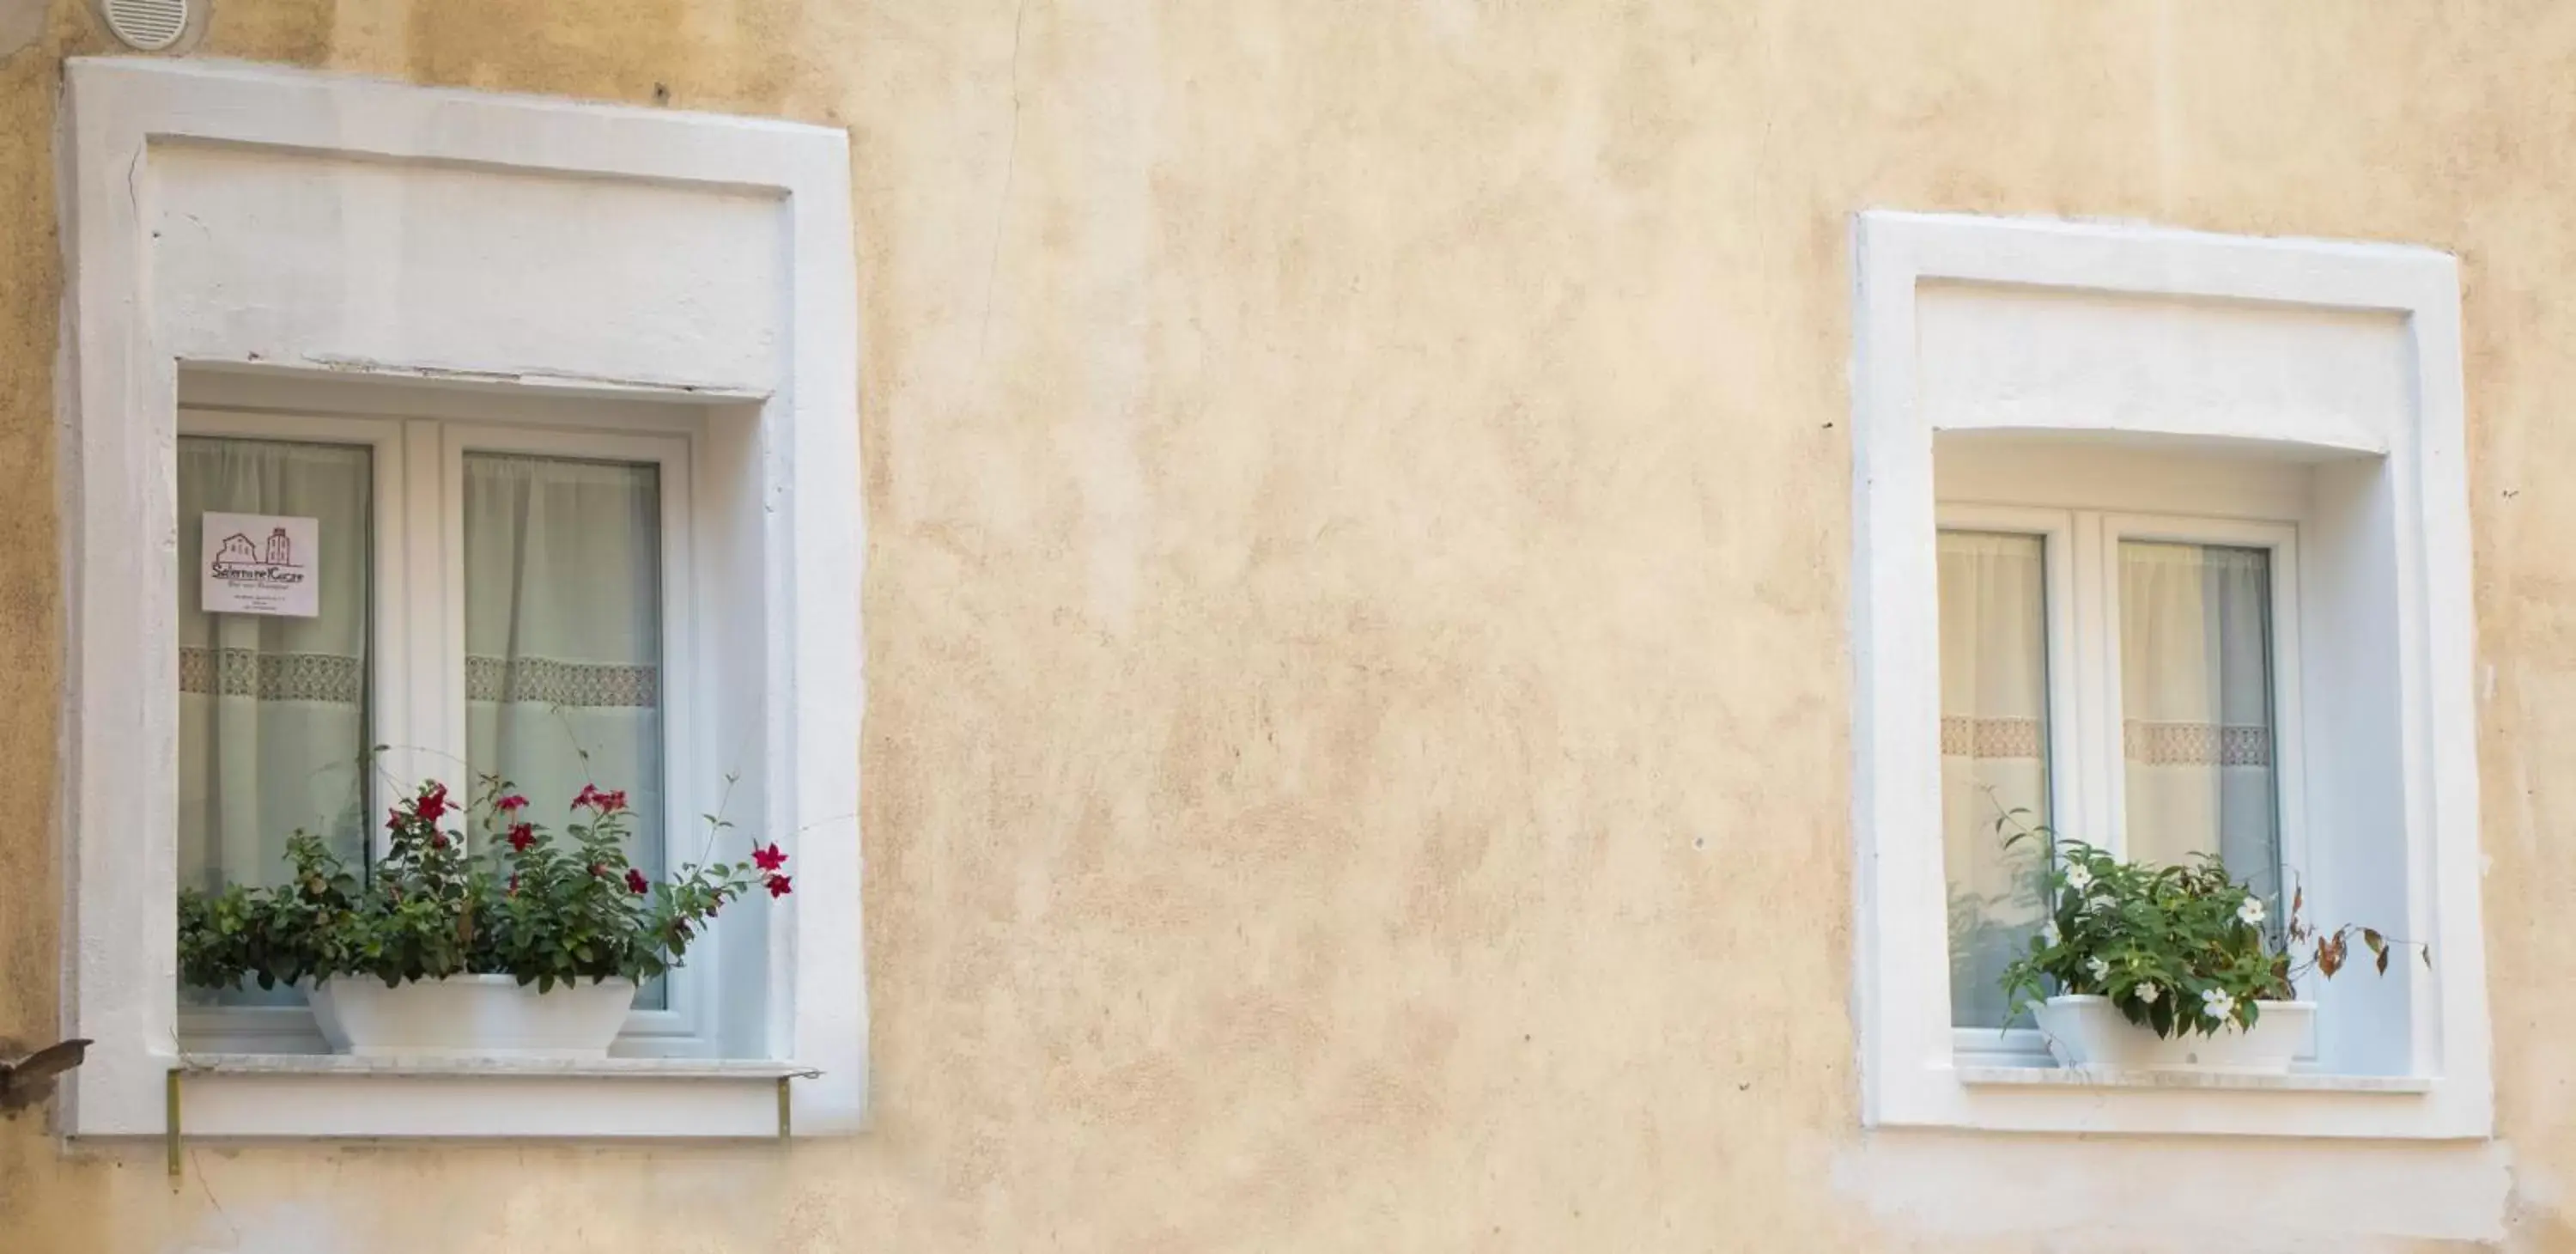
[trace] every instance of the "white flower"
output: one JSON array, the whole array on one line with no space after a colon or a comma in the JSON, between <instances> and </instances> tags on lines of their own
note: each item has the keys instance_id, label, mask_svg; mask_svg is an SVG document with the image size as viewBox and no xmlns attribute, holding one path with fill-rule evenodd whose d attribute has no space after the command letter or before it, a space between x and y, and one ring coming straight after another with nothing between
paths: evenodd
<instances>
[{"instance_id":1,"label":"white flower","mask_svg":"<svg viewBox=\"0 0 2576 1254\"><path fill-rule=\"evenodd\" d=\"M2097 956L2087 960L2087 969L2093 980L2098 983L2106 981L2110 970L2108 962L2101 957Z\"/></svg>"},{"instance_id":2,"label":"white flower","mask_svg":"<svg viewBox=\"0 0 2576 1254\"><path fill-rule=\"evenodd\" d=\"M2204 991L2201 995L2206 1015L2214 1021L2225 1021L2231 1014L2235 1004L2233 997L2223 989L2212 988Z\"/></svg>"},{"instance_id":3,"label":"white flower","mask_svg":"<svg viewBox=\"0 0 2576 1254\"><path fill-rule=\"evenodd\" d=\"M2142 983L2137 985L2134 991L2137 998L2142 1004L2152 1004L2159 998L2161 990L2155 983Z\"/></svg>"},{"instance_id":4,"label":"white flower","mask_svg":"<svg viewBox=\"0 0 2576 1254\"><path fill-rule=\"evenodd\" d=\"M2065 880L2067 888L2079 894L2084 892L2092 883L2094 877L2088 869L2081 864L2069 865L2065 873Z\"/></svg>"},{"instance_id":5,"label":"white flower","mask_svg":"<svg viewBox=\"0 0 2576 1254\"><path fill-rule=\"evenodd\" d=\"M2266 905L2258 898L2248 895L2241 904L2237 912L2237 917L2248 926L2259 925L2266 919Z\"/></svg>"}]
</instances>

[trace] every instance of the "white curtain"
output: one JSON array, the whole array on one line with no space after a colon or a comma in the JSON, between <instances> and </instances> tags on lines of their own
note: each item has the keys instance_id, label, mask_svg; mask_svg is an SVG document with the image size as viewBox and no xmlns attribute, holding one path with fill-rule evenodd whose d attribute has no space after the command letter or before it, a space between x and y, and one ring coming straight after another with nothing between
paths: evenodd
<instances>
[{"instance_id":1,"label":"white curtain","mask_svg":"<svg viewBox=\"0 0 2576 1254\"><path fill-rule=\"evenodd\" d=\"M470 770L511 779L557 825L584 783L626 792L638 822L630 857L651 876L661 872L662 733L660 715L661 598L658 467L515 455L470 454L465 459L464 522Z\"/></svg>"},{"instance_id":2,"label":"white curtain","mask_svg":"<svg viewBox=\"0 0 2576 1254\"><path fill-rule=\"evenodd\" d=\"M635 817L629 860L658 880L664 868L662 723L660 718L661 606L660 493L656 466L516 455L468 454L463 465L469 768L476 781L491 774L512 781L552 827L561 830L572 798L587 784L625 792ZM638 997L642 1008L664 1005L659 981Z\"/></svg>"},{"instance_id":3,"label":"white curtain","mask_svg":"<svg viewBox=\"0 0 2576 1254\"><path fill-rule=\"evenodd\" d=\"M365 851L361 755L365 749L371 470L368 449L252 440L183 438L178 448L181 761L179 847L181 884L212 889L227 883L269 883L283 877L285 839L299 827L333 838L344 857L361 860ZM207 511L319 518L316 570L320 615L309 618L205 613L198 576L203 516Z\"/></svg>"},{"instance_id":4,"label":"white curtain","mask_svg":"<svg viewBox=\"0 0 2576 1254\"><path fill-rule=\"evenodd\" d=\"M1997 978L2042 921L2035 877L2041 859L2029 843L2007 851L1996 822L2007 810L2027 810L2021 821L2037 827L2049 822L2045 565L2042 539L2034 536L1944 531L1938 541L1941 748L1944 851L1948 882L1953 1022L1962 1027L2001 1027L2007 1008Z\"/></svg>"},{"instance_id":5,"label":"white curtain","mask_svg":"<svg viewBox=\"0 0 2576 1254\"><path fill-rule=\"evenodd\" d=\"M323 835L354 869L367 854L366 776L371 498L371 459L367 448L269 441L188 437L178 441L179 566L179 703L178 860L181 885L212 890L229 883L272 884L285 878L285 839L298 828ZM199 578L203 515L209 512L317 517L319 554L312 554L320 612L315 618L206 613ZM224 996L226 1002L295 1002L292 989Z\"/></svg>"},{"instance_id":6,"label":"white curtain","mask_svg":"<svg viewBox=\"0 0 2576 1254\"><path fill-rule=\"evenodd\" d=\"M2265 549L2125 541L2120 547L2121 646L2127 856L2136 859L2175 864L2203 851L2220 854L2230 871L2267 895L2279 892L2270 665L2270 562Z\"/></svg>"}]
</instances>

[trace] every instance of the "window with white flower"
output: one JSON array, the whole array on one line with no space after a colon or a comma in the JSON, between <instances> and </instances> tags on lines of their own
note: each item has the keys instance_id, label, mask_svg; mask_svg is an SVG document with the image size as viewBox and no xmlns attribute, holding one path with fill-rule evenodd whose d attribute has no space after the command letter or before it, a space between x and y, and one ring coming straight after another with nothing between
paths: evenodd
<instances>
[{"instance_id":1,"label":"window with white flower","mask_svg":"<svg viewBox=\"0 0 2576 1254\"><path fill-rule=\"evenodd\" d=\"M1902 214L1864 214L1859 233L1855 453L1856 827L1861 849L1858 979L1866 1105L1871 1123L2072 1130L2400 1136L2480 1135L2490 1119L2482 942L2477 916L2474 744L2455 266L2421 249L2242 239L2143 229ZM2297 896L2309 921L2376 920L2430 945L2434 962L2377 980L2302 981L2319 1019L2294 1071L2249 1105L2243 1088L2165 1078L2133 1088L2058 1069L2000 987L2001 972L2048 925L2035 886L2041 852L2003 837L2024 823L2157 864L2213 855L2251 889L2238 918L2277 932ZM2205 1014L2228 992L2185 995Z\"/></svg>"},{"instance_id":2,"label":"window with white flower","mask_svg":"<svg viewBox=\"0 0 2576 1254\"><path fill-rule=\"evenodd\" d=\"M2308 882L2300 761L2297 547L2300 470L2285 469L2269 492L2231 484L2223 501L2192 489L2216 470L2189 455L2148 456L1991 438L1936 442L1943 849L1950 929L1951 997L1959 1053L2034 1063L2042 1051L2023 1018L2008 1017L1997 975L2043 924L2035 841L2005 844L2016 827L2043 827L2135 859L2173 865L2209 853L2272 900ZM2120 513L2064 506L2097 490L2086 469L2118 477L2130 501L2233 508L2256 517Z\"/></svg>"}]
</instances>

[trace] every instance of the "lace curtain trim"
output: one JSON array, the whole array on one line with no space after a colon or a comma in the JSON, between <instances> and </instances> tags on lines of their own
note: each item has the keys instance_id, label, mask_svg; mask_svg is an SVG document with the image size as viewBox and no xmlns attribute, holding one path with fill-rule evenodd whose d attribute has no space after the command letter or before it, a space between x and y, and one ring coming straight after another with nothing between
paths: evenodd
<instances>
[{"instance_id":1,"label":"lace curtain trim","mask_svg":"<svg viewBox=\"0 0 2576 1254\"><path fill-rule=\"evenodd\" d=\"M2269 767L2272 763L2270 729L2263 726L2129 720L2124 726L2124 756L2132 762L2148 765L2184 765L2236 767Z\"/></svg>"},{"instance_id":2,"label":"lace curtain trim","mask_svg":"<svg viewBox=\"0 0 2576 1254\"><path fill-rule=\"evenodd\" d=\"M2270 730L2265 726L2131 720L2123 728L2124 758L2142 765L2179 766L2268 767L2273 763ZM1946 716L1941 719L1941 753L1945 756L1987 759L2042 758L2042 723L2038 718Z\"/></svg>"},{"instance_id":3,"label":"lace curtain trim","mask_svg":"<svg viewBox=\"0 0 2576 1254\"><path fill-rule=\"evenodd\" d=\"M2041 758L2040 720L2033 718L1978 718L1966 716L1944 716L1941 721L1941 755L1990 759L2003 758Z\"/></svg>"},{"instance_id":4,"label":"lace curtain trim","mask_svg":"<svg viewBox=\"0 0 2576 1254\"><path fill-rule=\"evenodd\" d=\"M365 696L365 659L350 655L269 653L248 649L191 648L180 650L180 692L190 695L245 697L266 701L359 705ZM468 656L466 680L468 701L530 703L587 708L652 708L658 706L658 667L647 665L581 663L547 658Z\"/></svg>"},{"instance_id":5,"label":"lace curtain trim","mask_svg":"<svg viewBox=\"0 0 2576 1254\"><path fill-rule=\"evenodd\" d=\"M365 688L364 659L355 656L320 654L268 653L246 649L183 648L180 652L180 691L184 694L254 698L260 700L360 705Z\"/></svg>"},{"instance_id":6,"label":"lace curtain trim","mask_svg":"<svg viewBox=\"0 0 2576 1254\"><path fill-rule=\"evenodd\" d=\"M467 698L474 702L528 703L585 708L650 708L658 706L658 666L590 663L535 657L506 658L469 654L466 670Z\"/></svg>"}]
</instances>

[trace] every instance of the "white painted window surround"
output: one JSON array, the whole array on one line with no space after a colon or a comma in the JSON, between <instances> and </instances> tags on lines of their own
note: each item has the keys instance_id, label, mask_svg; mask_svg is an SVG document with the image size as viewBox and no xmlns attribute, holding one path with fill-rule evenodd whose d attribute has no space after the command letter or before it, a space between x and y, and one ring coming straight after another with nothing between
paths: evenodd
<instances>
[{"instance_id":1,"label":"white painted window surround","mask_svg":"<svg viewBox=\"0 0 2576 1254\"><path fill-rule=\"evenodd\" d=\"M731 1137L776 1134L775 1075L812 1069L790 1087L797 1134L852 1132L865 1114L867 1025L859 917L860 513L856 293L846 134L836 129L445 90L208 61L75 59L69 63L65 142L68 358L61 396L67 638L63 813L69 847L66 1030L96 1042L69 1084L63 1130L80 1138L160 1134L167 1074L184 1065L187 1132L206 1136ZM797 893L726 917L713 944L715 993L677 1058L633 1057L595 1068L338 1068L286 1058L212 1060L183 1052L174 953L177 636L174 449L183 404L201 427L331 424L377 432L429 474L449 458L431 421L474 424L494 441L531 447L667 446L687 473L698 735L712 766L742 770L728 812L791 850ZM461 719L461 687L378 674L418 720ZM435 538L378 551L379 579L450 580ZM461 631L442 616L412 617L379 633Z\"/></svg>"},{"instance_id":2,"label":"white painted window surround","mask_svg":"<svg viewBox=\"0 0 2576 1254\"><path fill-rule=\"evenodd\" d=\"M1857 221L1854 529L1856 1010L1867 1123L2027 1131L2442 1139L2489 1136L2492 1101L2479 874L2469 535L2456 263L2447 254L2400 246L2229 237L2141 227L1870 211ZM2086 1084L2038 1068L2027 1041L1951 1029L1940 793L1936 533L1942 518L1991 526L2020 512L2024 530L2100 545L2129 531L2263 546L2296 560L2278 567L2279 684L2292 705L2279 727L2282 846L2320 922L2363 921L2431 944L2435 963L2312 983L2322 1011L2313 1054L2288 1082ZM2071 770L2058 782L2058 810L2118 838L2117 781ZM2079 711L2108 668L2075 664L2051 672L2052 706ZM2061 641L2089 639L2069 621L2050 628ZM2068 749L2062 763L2111 761Z\"/></svg>"}]
</instances>

